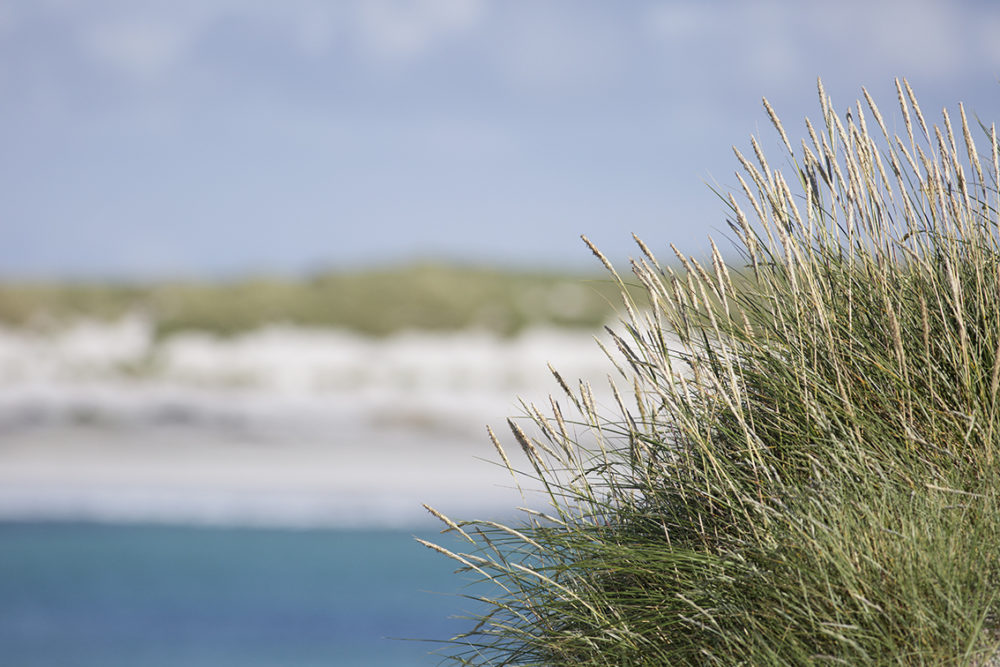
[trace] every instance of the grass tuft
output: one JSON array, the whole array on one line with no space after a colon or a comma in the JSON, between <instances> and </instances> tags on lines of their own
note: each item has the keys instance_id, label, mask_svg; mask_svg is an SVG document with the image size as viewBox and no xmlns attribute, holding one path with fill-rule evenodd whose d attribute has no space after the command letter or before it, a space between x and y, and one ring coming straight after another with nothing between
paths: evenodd
<instances>
[{"instance_id":1,"label":"grass tuft","mask_svg":"<svg viewBox=\"0 0 1000 667\"><path fill-rule=\"evenodd\" d=\"M714 247L709 263L679 253L676 268L661 265L643 242L631 267L643 304L591 243L620 289L625 306L612 354L614 409L598 410L589 385L576 390L555 373L561 391L545 412L530 405L528 420L509 424L531 468L514 474L521 486L542 488L549 508L525 512L521 525L507 526L488 521L444 521L470 538L469 553L446 554L498 586L476 626L447 645L455 662L473 665L984 665L996 659L1000 639L1000 219L1000 151L994 126L972 128L960 106L958 133L945 112L941 126L929 126L909 84L896 84L905 135L893 136L868 93L841 118L820 84L821 124L807 123L808 139L794 152L777 114L765 99L765 108L787 151L784 170L771 167L753 138L754 163L738 151L740 192L725 198L743 262L727 265Z\"/></svg>"}]
</instances>

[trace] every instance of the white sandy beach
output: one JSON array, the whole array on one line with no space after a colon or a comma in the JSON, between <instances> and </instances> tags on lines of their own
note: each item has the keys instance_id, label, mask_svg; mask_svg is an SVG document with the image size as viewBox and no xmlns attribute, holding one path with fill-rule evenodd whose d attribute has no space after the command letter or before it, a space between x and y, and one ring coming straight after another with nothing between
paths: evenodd
<instances>
[{"instance_id":1,"label":"white sandy beach","mask_svg":"<svg viewBox=\"0 0 1000 667\"><path fill-rule=\"evenodd\" d=\"M475 332L444 335L405 333L379 341L337 331L306 330L277 326L226 340L200 334L179 335L156 344L145 321L135 317L111 325L88 323L50 334L0 331L0 518L30 518L311 525L410 525L427 517L421 502L460 516L504 513L525 502L511 487L511 476L499 466L484 425L502 427L506 416L519 414L518 395L539 402L558 389L545 364L552 363L571 383L583 378L603 387L609 366L589 332L532 331L510 341Z\"/></svg>"}]
</instances>

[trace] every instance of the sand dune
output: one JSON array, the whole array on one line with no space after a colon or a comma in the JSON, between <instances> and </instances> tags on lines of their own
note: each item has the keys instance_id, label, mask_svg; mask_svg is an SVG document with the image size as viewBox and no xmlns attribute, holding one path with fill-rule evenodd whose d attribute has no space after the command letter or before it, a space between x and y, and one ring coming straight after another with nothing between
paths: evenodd
<instances>
[{"instance_id":1,"label":"sand dune","mask_svg":"<svg viewBox=\"0 0 1000 667\"><path fill-rule=\"evenodd\" d=\"M462 514L501 511L524 502L510 487L510 474L487 461L495 458L484 428L520 411L516 397L542 401L557 387L546 366L552 362L571 383L584 378L601 387L610 367L589 333L538 329L508 341L477 332L436 335L412 332L376 340L341 332L275 326L228 340L188 333L154 343L150 327L137 317L108 325L85 323L46 335L0 330L0 517L328 525L411 524L425 516L422 501Z\"/></svg>"}]
</instances>

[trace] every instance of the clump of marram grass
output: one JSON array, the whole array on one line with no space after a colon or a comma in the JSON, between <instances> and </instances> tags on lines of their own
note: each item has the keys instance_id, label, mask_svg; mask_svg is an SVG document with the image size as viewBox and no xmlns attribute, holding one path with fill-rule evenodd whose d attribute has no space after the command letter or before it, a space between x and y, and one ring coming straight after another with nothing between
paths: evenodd
<instances>
[{"instance_id":1,"label":"clump of marram grass","mask_svg":"<svg viewBox=\"0 0 1000 667\"><path fill-rule=\"evenodd\" d=\"M453 659L464 664L516 665L816 664L982 665L994 658L1000 638L1000 198L1000 152L995 127L971 126L961 105L958 137L946 111L941 128L927 125L909 85L897 83L904 135L893 137L869 94L841 119L820 84L821 124L806 123L809 137L797 154L769 104L764 104L786 150L791 178L769 165L755 139L753 160L739 153L741 193L727 197L745 267L727 266L715 249L709 267L679 253L677 270L660 264L643 243L632 273L648 294L649 308L638 310L612 266L594 249L623 289L626 315L615 338L612 415L600 413L587 384L574 391L557 375L564 395L544 413L531 405L532 435L511 421L512 432L534 470L514 475L544 489L551 509L526 512L522 525L444 521L467 539L470 553L445 552L496 588L478 625L449 643ZM985 133L988 148L979 153L972 135Z\"/></svg>"}]
</instances>

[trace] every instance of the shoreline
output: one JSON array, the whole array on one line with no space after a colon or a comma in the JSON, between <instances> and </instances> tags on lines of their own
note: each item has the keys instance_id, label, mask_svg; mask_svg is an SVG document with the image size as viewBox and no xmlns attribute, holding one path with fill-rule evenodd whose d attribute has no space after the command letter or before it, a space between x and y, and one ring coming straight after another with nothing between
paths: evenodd
<instances>
[{"instance_id":1,"label":"shoreline","mask_svg":"<svg viewBox=\"0 0 1000 667\"><path fill-rule=\"evenodd\" d=\"M142 432L138 443L135 433L118 433L99 428L59 427L34 429L6 439L0 453L0 520L79 520L226 525L321 527L398 527L438 523L421 505L425 502L444 512L496 516L524 502L512 487L509 472L492 463L494 452L484 433L481 442L383 441L376 449L348 451L332 442L264 444L223 438L192 440L190 430L171 428Z\"/></svg>"},{"instance_id":2,"label":"shoreline","mask_svg":"<svg viewBox=\"0 0 1000 667\"><path fill-rule=\"evenodd\" d=\"M443 335L411 332L384 339L368 339L341 332L276 326L230 339L191 334L156 342L137 320L111 325L91 325L47 338L22 337L0 330L0 519L84 520L197 524L331 527L440 525L421 505L426 502L449 516L503 518L532 500L520 498L485 432L488 423L497 430L516 467L520 451L502 433L506 417L523 413L517 398L544 403L561 391L546 366L550 361L571 384L590 379L600 397L609 364L590 333L539 329L508 340L474 331ZM138 359L152 359L138 375L133 371Z\"/></svg>"}]
</instances>

